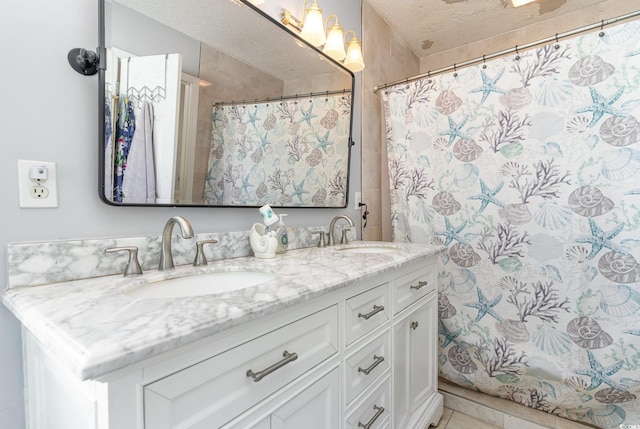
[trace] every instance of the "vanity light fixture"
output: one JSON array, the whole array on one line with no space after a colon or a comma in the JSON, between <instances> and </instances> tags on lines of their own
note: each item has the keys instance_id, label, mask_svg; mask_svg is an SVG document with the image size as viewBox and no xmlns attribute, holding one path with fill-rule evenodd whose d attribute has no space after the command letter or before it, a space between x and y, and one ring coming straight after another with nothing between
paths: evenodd
<instances>
[{"instance_id":1,"label":"vanity light fixture","mask_svg":"<svg viewBox=\"0 0 640 429\"><path fill-rule=\"evenodd\" d=\"M362 71L365 67L364 61L363 59L361 45L354 31L350 29L345 36L345 38L351 33L353 33L353 36L349 42L348 45L346 56L344 63L345 67L354 73Z\"/></svg>"},{"instance_id":2,"label":"vanity light fixture","mask_svg":"<svg viewBox=\"0 0 640 429\"><path fill-rule=\"evenodd\" d=\"M531 3L536 0L511 0L513 7L517 7L522 6L526 4Z\"/></svg>"},{"instance_id":3,"label":"vanity light fixture","mask_svg":"<svg viewBox=\"0 0 640 429\"><path fill-rule=\"evenodd\" d=\"M258 6L264 4L265 0L249 0L249 2L256 6Z\"/></svg>"},{"instance_id":4,"label":"vanity light fixture","mask_svg":"<svg viewBox=\"0 0 640 429\"><path fill-rule=\"evenodd\" d=\"M325 35L325 28L322 22L322 11L315 0L311 6L306 10L306 0L304 4L305 12L304 22L291 15L290 11L286 9L281 9L281 22L285 25L290 26L300 32L301 37L314 46L320 48L324 46L323 53L338 62L343 63L344 67L355 73L363 70L365 66L362 54L361 45L354 31L350 30L343 37L343 28L339 23L336 15L330 15L327 20L327 25L328 35ZM347 44L347 50L344 49L346 38L351 32L353 36ZM329 28L329 24L332 18L335 20L333 25Z\"/></svg>"},{"instance_id":5,"label":"vanity light fixture","mask_svg":"<svg viewBox=\"0 0 640 429\"><path fill-rule=\"evenodd\" d=\"M343 28L339 23L336 15L330 15L327 19L327 24L328 32L326 44L324 45L323 52L330 57L339 62L343 61L346 56L344 41ZM332 18L336 19L333 25L329 30L329 22Z\"/></svg>"},{"instance_id":6,"label":"vanity light fixture","mask_svg":"<svg viewBox=\"0 0 640 429\"><path fill-rule=\"evenodd\" d=\"M326 35L324 29L324 22L322 14L322 9L320 9L316 1L314 1L310 8L305 10L305 14L301 34L300 36L316 47L320 47L326 43ZM306 5L306 0L305 1L305 7Z\"/></svg>"},{"instance_id":7,"label":"vanity light fixture","mask_svg":"<svg viewBox=\"0 0 640 429\"><path fill-rule=\"evenodd\" d=\"M314 0L312 5L307 9L307 0L305 0L303 7L304 11L303 21L301 21L292 15L290 11L286 9L282 9L281 14L281 22L285 25L290 25L299 31L302 38L311 44L316 47L322 47L326 41L326 37L324 29L324 21L322 16L322 12L316 0Z\"/></svg>"}]
</instances>

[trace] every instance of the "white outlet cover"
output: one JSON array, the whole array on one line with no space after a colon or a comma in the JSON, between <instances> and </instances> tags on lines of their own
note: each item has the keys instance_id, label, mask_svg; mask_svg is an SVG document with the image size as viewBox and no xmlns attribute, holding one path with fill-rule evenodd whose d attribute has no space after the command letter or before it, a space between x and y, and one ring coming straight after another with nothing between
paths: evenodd
<instances>
[{"instance_id":1,"label":"white outlet cover","mask_svg":"<svg viewBox=\"0 0 640 429\"><path fill-rule=\"evenodd\" d=\"M19 207L24 208L54 208L58 206L57 195L57 187L56 162L23 160L18 160L18 177L19 199ZM29 178L30 169L34 166L43 166L47 168L48 180L38 183ZM34 186L43 186L47 188L48 194L46 198L35 198L31 195L31 191Z\"/></svg>"}]
</instances>

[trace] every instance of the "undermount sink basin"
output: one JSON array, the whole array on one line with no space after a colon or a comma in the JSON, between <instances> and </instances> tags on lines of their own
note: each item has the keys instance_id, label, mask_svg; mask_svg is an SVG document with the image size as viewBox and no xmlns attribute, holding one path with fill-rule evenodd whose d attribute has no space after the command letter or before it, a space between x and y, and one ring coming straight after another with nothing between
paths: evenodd
<instances>
[{"instance_id":1,"label":"undermount sink basin","mask_svg":"<svg viewBox=\"0 0 640 429\"><path fill-rule=\"evenodd\" d=\"M229 272L219 272L188 276L164 280L150 283L125 293L130 297L138 299L171 298L200 296L235 291L254 286L273 280L275 275L261 272L245 271L233 271Z\"/></svg>"},{"instance_id":2,"label":"undermount sink basin","mask_svg":"<svg viewBox=\"0 0 640 429\"><path fill-rule=\"evenodd\" d=\"M341 248L336 250L343 253L386 253L398 251L398 247L392 246L378 246L372 245L374 246L356 246Z\"/></svg>"}]
</instances>

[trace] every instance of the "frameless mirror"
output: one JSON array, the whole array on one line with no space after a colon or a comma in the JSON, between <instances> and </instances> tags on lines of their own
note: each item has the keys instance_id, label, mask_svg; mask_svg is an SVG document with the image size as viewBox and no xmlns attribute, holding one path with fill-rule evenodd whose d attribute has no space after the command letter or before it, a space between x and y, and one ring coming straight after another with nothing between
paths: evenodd
<instances>
[{"instance_id":1,"label":"frameless mirror","mask_svg":"<svg viewBox=\"0 0 640 429\"><path fill-rule=\"evenodd\" d=\"M99 71L103 94L100 101L104 127L100 126L100 191L102 200L112 205L257 206L269 204L275 207L346 207L352 121L351 98L354 80L352 73L310 46L246 0L101 0L101 61L107 68Z\"/></svg>"}]
</instances>

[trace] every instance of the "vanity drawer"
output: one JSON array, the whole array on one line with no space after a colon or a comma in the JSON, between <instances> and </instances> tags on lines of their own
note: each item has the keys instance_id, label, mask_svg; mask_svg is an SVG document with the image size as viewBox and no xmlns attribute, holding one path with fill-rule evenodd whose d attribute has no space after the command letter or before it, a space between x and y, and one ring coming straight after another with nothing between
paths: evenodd
<instances>
[{"instance_id":1,"label":"vanity drawer","mask_svg":"<svg viewBox=\"0 0 640 429\"><path fill-rule=\"evenodd\" d=\"M338 351L338 307L334 305L234 348L144 387L144 407L145 429L166 429L176 427L196 429L218 427L306 372Z\"/></svg>"},{"instance_id":2,"label":"vanity drawer","mask_svg":"<svg viewBox=\"0 0 640 429\"><path fill-rule=\"evenodd\" d=\"M345 373L346 397L348 405L353 400L384 373L389 369L391 360L389 330L382 334L347 358L345 362Z\"/></svg>"},{"instance_id":3,"label":"vanity drawer","mask_svg":"<svg viewBox=\"0 0 640 429\"><path fill-rule=\"evenodd\" d=\"M389 320L390 311L389 308L389 285L386 283L379 286L347 299L345 307L345 313L346 344L350 344L383 323Z\"/></svg>"},{"instance_id":4,"label":"vanity drawer","mask_svg":"<svg viewBox=\"0 0 640 429\"><path fill-rule=\"evenodd\" d=\"M436 269L434 263L428 266L411 272L399 277L393 281L393 294L394 314L396 314L413 303L435 290L436 286Z\"/></svg>"},{"instance_id":5,"label":"vanity drawer","mask_svg":"<svg viewBox=\"0 0 640 429\"><path fill-rule=\"evenodd\" d=\"M388 378L377 388L347 416L345 429L360 429L367 426L370 429L380 429L388 427L390 420L390 379Z\"/></svg>"}]
</instances>

